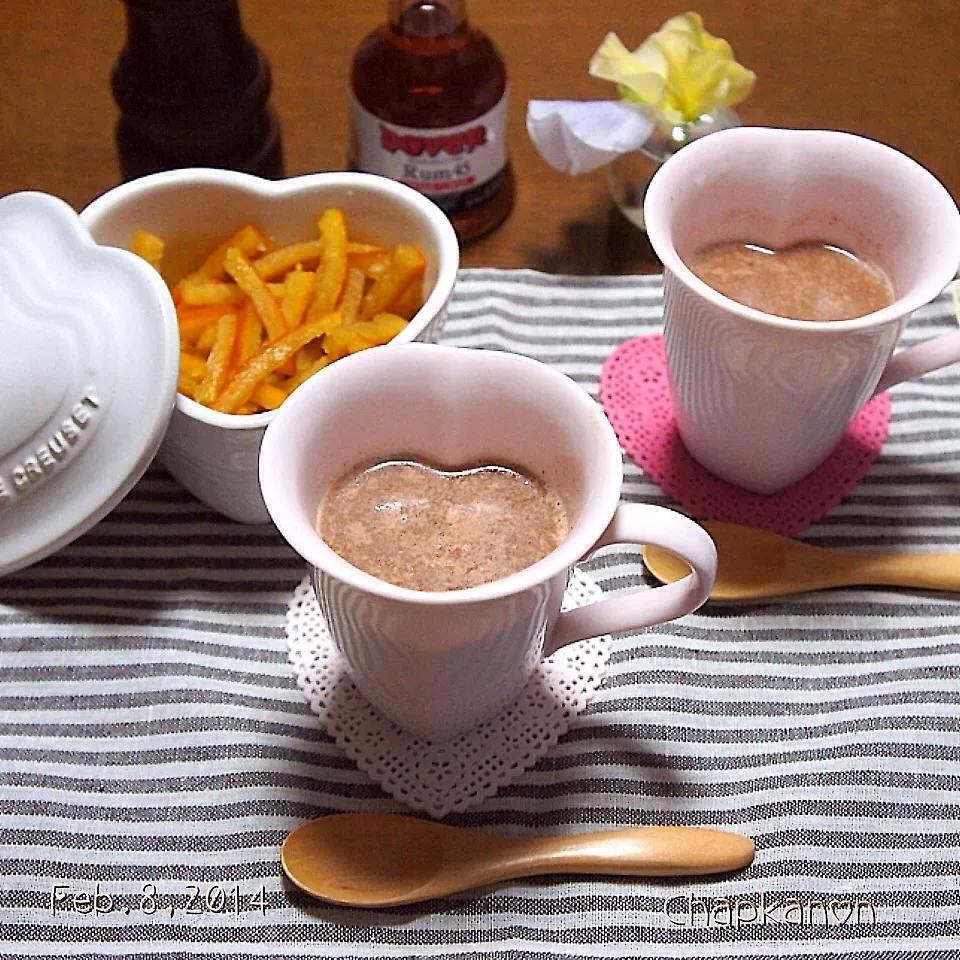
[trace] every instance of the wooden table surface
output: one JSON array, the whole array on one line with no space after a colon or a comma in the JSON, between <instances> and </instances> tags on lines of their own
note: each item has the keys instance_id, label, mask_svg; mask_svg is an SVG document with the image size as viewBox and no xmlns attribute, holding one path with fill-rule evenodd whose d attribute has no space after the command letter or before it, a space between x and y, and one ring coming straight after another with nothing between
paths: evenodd
<instances>
[{"instance_id":1,"label":"wooden table surface","mask_svg":"<svg viewBox=\"0 0 960 960\"><path fill-rule=\"evenodd\" d=\"M758 74L756 89L738 111L746 124L845 129L882 140L911 155L937 175L957 199L960 188L960 0L701 0L697 7L710 31L731 41L738 59ZM606 32L614 29L631 48L681 8L656 0L640 4L617 0L469 0L470 17L493 36L505 58L511 80L510 145L517 178L517 200L511 216L497 231L463 250L464 266L530 267L551 272L587 275L657 271L658 265L642 235L624 220L609 200L602 170L576 179L553 171L538 157L525 132L526 103L531 98L603 99L612 95L611 85L589 78L586 64ZM126 32L120 0L2 0L0 7L0 194L31 188L57 194L79 209L119 180L113 137L116 110L109 91L109 72ZM347 81L352 49L385 14L384 0L240 0L245 26L273 64L273 103L280 117L288 175L344 168L347 132Z\"/></svg>"}]
</instances>

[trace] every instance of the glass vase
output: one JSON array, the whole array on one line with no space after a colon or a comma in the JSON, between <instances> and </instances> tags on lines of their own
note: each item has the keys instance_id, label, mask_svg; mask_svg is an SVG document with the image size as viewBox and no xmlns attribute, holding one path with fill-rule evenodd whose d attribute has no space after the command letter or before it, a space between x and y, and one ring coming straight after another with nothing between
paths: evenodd
<instances>
[{"instance_id":1,"label":"glass vase","mask_svg":"<svg viewBox=\"0 0 960 960\"><path fill-rule=\"evenodd\" d=\"M730 107L720 107L702 115L695 120L675 125L661 123L641 149L621 154L606 166L607 185L611 197L623 215L641 230L645 230L643 214L643 203L647 187L651 178L661 164L685 145L710 133L740 125L738 116Z\"/></svg>"}]
</instances>

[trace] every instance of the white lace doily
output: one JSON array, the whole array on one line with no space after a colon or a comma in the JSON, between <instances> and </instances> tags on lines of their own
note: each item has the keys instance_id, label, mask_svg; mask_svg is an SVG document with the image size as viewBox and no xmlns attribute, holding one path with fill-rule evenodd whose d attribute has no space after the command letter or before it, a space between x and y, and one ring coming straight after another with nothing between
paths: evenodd
<instances>
[{"instance_id":1,"label":"white lace doily","mask_svg":"<svg viewBox=\"0 0 960 960\"><path fill-rule=\"evenodd\" d=\"M332 641L307 577L297 587L289 603L286 624L289 653L299 685L329 733L355 764L400 802L438 818L469 808L515 780L541 758L568 729L574 717L586 707L599 685L612 643L610 635L568 645L540 663L517 699L496 718L451 741L439 744L421 741L380 715L360 694L349 677L344 660ZM564 610L601 599L603 590L585 572L575 568L564 596Z\"/></svg>"}]
</instances>

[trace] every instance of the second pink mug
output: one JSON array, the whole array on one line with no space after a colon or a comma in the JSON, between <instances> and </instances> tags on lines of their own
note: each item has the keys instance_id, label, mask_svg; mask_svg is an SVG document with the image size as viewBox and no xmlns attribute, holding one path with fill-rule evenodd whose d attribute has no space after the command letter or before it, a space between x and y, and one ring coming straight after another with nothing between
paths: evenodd
<instances>
[{"instance_id":1,"label":"second pink mug","mask_svg":"<svg viewBox=\"0 0 960 960\"><path fill-rule=\"evenodd\" d=\"M907 156L873 140L838 132L743 127L721 131L687 145L661 167L650 182L644 209L648 236L664 267L664 332L678 431L689 453L715 475L756 493L773 494L802 479L829 456L860 407L876 392L960 359L960 331L954 331L893 355L911 313L939 295L960 267L960 214L951 196L935 177ZM776 317L728 299L695 276L685 263L695 252L725 241L750 242L777 249L806 241L835 245L881 267L893 285L896 300L889 306L859 318L824 323Z\"/></svg>"}]
</instances>

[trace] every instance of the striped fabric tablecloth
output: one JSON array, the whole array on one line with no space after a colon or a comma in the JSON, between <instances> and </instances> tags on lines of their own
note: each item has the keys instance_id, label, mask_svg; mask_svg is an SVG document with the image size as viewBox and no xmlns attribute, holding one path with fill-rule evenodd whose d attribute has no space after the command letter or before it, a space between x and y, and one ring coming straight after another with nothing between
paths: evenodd
<instances>
[{"instance_id":1,"label":"striped fabric tablecloth","mask_svg":"<svg viewBox=\"0 0 960 960\"><path fill-rule=\"evenodd\" d=\"M299 895L282 878L277 851L287 831L305 819L339 811L400 809L344 757L311 714L293 679L285 648L284 611L305 567L270 527L241 527L205 509L154 467L108 518L58 555L0 582L0 948L5 956L408 957L956 957L960 948L960 601L955 596L891 589L848 589L749 606L710 605L680 621L616 639L603 685L591 706L553 751L517 783L451 823L521 835L655 823L720 826L745 832L759 844L755 865L734 877L688 882L561 878L509 883L421 906L372 913L328 908ZM448 344L522 352L556 366L595 396L601 361L623 340L659 328L660 278L565 278L524 271L464 270L443 337ZM804 537L820 545L928 551L960 549L960 376L954 368L895 389L889 439L865 481ZM593 559L588 567L607 592L649 582L635 550L616 550ZM955 323L945 296L913 318L905 340L916 342ZM628 462L625 498L669 505L669 500Z\"/></svg>"}]
</instances>

